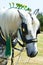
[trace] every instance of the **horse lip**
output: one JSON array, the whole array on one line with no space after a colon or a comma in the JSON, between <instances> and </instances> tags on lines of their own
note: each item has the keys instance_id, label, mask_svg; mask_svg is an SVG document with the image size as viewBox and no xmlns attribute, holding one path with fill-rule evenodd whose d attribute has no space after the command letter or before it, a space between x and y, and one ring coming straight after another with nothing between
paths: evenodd
<instances>
[{"instance_id":1,"label":"horse lip","mask_svg":"<svg viewBox=\"0 0 43 65\"><path fill-rule=\"evenodd\" d=\"M35 57L38 53L38 52L34 54L33 55L32 53L28 56L32 58Z\"/></svg>"}]
</instances>

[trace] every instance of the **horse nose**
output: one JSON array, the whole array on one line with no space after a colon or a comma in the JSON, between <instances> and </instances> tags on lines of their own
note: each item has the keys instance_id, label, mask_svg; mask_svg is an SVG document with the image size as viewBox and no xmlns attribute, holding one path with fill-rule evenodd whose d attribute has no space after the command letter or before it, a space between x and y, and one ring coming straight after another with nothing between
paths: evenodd
<instances>
[{"instance_id":1,"label":"horse nose","mask_svg":"<svg viewBox=\"0 0 43 65\"><path fill-rule=\"evenodd\" d=\"M32 57L35 57L38 53L38 51L36 52L30 52L32 53L28 56Z\"/></svg>"}]
</instances>

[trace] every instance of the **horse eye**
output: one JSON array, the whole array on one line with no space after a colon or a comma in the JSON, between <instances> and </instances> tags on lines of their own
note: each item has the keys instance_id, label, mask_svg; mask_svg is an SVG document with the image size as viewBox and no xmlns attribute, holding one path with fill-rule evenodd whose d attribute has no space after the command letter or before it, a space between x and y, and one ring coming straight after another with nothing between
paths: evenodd
<instances>
[{"instance_id":1,"label":"horse eye","mask_svg":"<svg viewBox=\"0 0 43 65\"><path fill-rule=\"evenodd\" d=\"M25 28L21 29L24 31L22 32L25 32Z\"/></svg>"},{"instance_id":2,"label":"horse eye","mask_svg":"<svg viewBox=\"0 0 43 65\"><path fill-rule=\"evenodd\" d=\"M23 21L21 25L21 26L23 34L26 34L24 35L28 34L27 23L26 25Z\"/></svg>"}]
</instances>

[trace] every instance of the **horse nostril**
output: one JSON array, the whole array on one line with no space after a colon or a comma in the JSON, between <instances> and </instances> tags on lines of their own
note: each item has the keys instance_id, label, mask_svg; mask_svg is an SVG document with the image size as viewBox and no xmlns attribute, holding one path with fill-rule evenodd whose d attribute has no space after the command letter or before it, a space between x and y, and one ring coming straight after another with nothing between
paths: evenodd
<instances>
[{"instance_id":1,"label":"horse nostril","mask_svg":"<svg viewBox=\"0 0 43 65\"><path fill-rule=\"evenodd\" d=\"M30 55L30 57L34 57L39 53L37 52L32 52Z\"/></svg>"}]
</instances>

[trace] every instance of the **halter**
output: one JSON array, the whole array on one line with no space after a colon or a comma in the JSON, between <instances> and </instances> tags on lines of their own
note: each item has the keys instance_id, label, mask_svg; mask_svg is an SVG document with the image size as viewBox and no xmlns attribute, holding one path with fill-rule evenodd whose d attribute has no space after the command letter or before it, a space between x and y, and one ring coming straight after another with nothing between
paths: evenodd
<instances>
[{"instance_id":1,"label":"halter","mask_svg":"<svg viewBox=\"0 0 43 65\"><path fill-rule=\"evenodd\" d=\"M26 36L22 36L24 35L22 34L20 29L19 28L19 33L23 42L27 44L37 42L37 38L28 40L24 37Z\"/></svg>"},{"instance_id":2,"label":"halter","mask_svg":"<svg viewBox=\"0 0 43 65\"><path fill-rule=\"evenodd\" d=\"M21 29L19 28L18 30L21 38L23 42L27 44L37 42L37 38L33 39L27 40L25 36L28 34L27 25L28 24L26 24L22 21L21 25ZM22 45L19 41L18 42L22 47L26 45L24 44ZM31 17L31 13L30 15L30 16L33 21L32 15ZM19 12L19 16L20 14L19 10L17 10L17 11ZM20 15L20 17L21 17L21 16Z\"/></svg>"}]
</instances>

